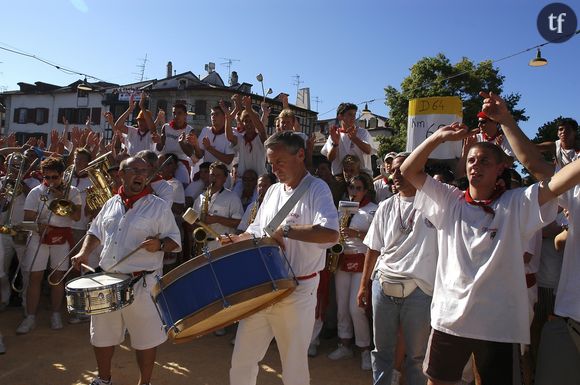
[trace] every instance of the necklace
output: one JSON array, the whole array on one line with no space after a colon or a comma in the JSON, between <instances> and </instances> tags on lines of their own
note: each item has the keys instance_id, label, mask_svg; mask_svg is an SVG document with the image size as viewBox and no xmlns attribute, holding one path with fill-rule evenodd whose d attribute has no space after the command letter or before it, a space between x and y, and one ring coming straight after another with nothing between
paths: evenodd
<instances>
[{"instance_id":1,"label":"necklace","mask_svg":"<svg viewBox=\"0 0 580 385\"><path fill-rule=\"evenodd\" d=\"M407 220L405 222L403 219L402 213L400 196L398 195L397 194L398 207L399 223L399 227L400 231L404 234L408 234L412 231L414 223L414 215L416 210L414 208L411 212Z\"/></svg>"}]
</instances>

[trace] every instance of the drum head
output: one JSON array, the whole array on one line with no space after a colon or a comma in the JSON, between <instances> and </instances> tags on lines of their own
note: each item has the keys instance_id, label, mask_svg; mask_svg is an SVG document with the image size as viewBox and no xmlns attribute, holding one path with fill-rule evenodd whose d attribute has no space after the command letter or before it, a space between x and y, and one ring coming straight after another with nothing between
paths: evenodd
<instances>
[{"instance_id":1,"label":"drum head","mask_svg":"<svg viewBox=\"0 0 580 385\"><path fill-rule=\"evenodd\" d=\"M296 282L292 279L277 281L278 290L272 292L272 283L266 284L243 291L227 297L229 307L224 307L223 301L216 301L202 310L177 323L168 332L168 336L176 343L186 342L192 339L197 338L232 324L272 305L290 295L296 289Z\"/></svg>"},{"instance_id":2,"label":"drum head","mask_svg":"<svg viewBox=\"0 0 580 385\"><path fill-rule=\"evenodd\" d=\"M87 275L74 279L70 281L66 284L66 288L71 290L84 289L90 289L103 287L110 286L123 282L130 279L128 275L112 273L99 273L95 274L91 274Z\"/></svg>"}]
</instances>

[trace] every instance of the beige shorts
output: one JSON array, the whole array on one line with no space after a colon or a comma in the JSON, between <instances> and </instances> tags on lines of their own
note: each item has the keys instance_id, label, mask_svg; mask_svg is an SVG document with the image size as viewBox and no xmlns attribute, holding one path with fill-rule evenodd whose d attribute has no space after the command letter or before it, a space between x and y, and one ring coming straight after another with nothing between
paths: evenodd
<instances>
[{"instance_id":1,"label":"beige shorts","mask_svg":"<svg viewBox=\"0 0 580 385\"><path fill-rule=\"evenodd\" d=\"M103 314L95 315L91 316L91 323L90 332L91 344L96 347L102 347L115 346L121 344L125 339L125 331L128 331L131 339L131 346L137 350L144 350L156 347L167 340L167 336L163 328L163 325L150 294L150 290L155 284L155 274L148 274L137 282L133 287L134 291L134 300L132 304L120 310ZM146 281L147 287L142 286L144 278Z\"/></svg>"}]
</instances>

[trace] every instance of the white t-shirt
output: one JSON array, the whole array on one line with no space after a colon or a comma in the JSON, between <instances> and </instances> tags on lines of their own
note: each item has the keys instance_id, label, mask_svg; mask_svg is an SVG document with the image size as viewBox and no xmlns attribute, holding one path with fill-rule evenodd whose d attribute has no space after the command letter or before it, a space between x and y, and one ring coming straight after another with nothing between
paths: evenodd
<instances>
[{"instance_id":1,"label":"white t-shirt","mask_svg":"<svg viewBox=\"0 0 580 385\"><path fill-rule=\"evenodd\" d=\"M245 210L239 225L238 225L237 229L242 231L244 232L248 229L249 223L250 215L254 207L258 204L257 200L255 200L250 204L249 204Z\"/></svg>"},{"instance_id":2,"label":"white t-shirt","mask_svg":"<svg viewBox=\"0 0 580 385\"><path fill-rule=\"evenodd\" d=\"M340 133L340 137L337 156L335 158L332 162L331 167L333 175L342 174L343 171L342 166L342 161L346 155L355 155L361 160L361 170L366 172L372 175L372 168L371 155L374 150L372 147L372 138L366 129L357 127L357 137L361 139L363 142L371 145L371 154L364 153L355 143L351 141L347 134L343 133ZM325 144L321 150L322 155L327 156L333 147L330 135Z\"/></svg>"},{"instance_id":3,"label":"white t-shirt","mask_svg":"<svg viewBox=\"0 0 580 385\"><path fill-rule=\"evenodd\" d=\"M578 152L574 149L570 149L566 150L561 147L561 142L558 138L555 143L556 149L556 163L560 168L580 158L580 152Z\"/></svg>"},{"instance_id":4,"label":"white t-shirt","mask_svg":"<svg viewBox=\"0 0 580 385\"><path fill-rule=\"evenodd\" d=\"M530 344L528 299L523 260L523 255L529 239L539 229L555 219L557 211L556 199L539 208L538 200L538 185L506 191L489 205L495 212L494 216L485 212L482 207L469 204L465 201L463 192L455 187L438 182L428 175L424 184L417 193L414 204L439 230L438 239L439 251L431 314L431 324L434 329L453 335L489 341Z\"/></svg>"},{"instance_id":5,"label":"white t-shirt","mask_svg":"<svg viewBox=\"0 0 580 385\"><path fill-rule=\"evenodd\" d=\"M182 183L178 180L174 178L165 181L173 188L173 194L172 199L173 203L181 204L185 204L185 200L184 189Z\"/></svg>"},{"instance_id":6,"label":"white t-shirt","mask_svg":"<svg viewBox=\"0 0 580 385\"><path fill-rule=\"evenodd\" d=\"M46 195L47 188L44 184L40 184L31 190L26 198L24 206L24 210L32 211L36 213L41 212L38 223L51 225L57 227L72 227L74 221L69 217L65 217L54 214L48 209L48 207L54 198L54 194L50 193L46 202L41 201L41 196ZM68 200L77 205L81 205L82 202L79 190L75 187L71 186L69 191ZM49 216L51 221L48 223Z\"/></svg>"},{"instance_id":7,"label":"white t-shirt","mask_svg":"<svg viewBox=\"0 0 580 385\"><path fill-rule=\"evenodd\" d=\"M227 139L224 131L223 133L216 135L212 132L211 127L208 126L203 128L198 138L198 142L201 149L204 150L204 162L214 162L219 160L216 157L207 151L203 143L203 139L207 137L214 148L218 151L228 155L236 153ZM228 163L228 167L230 166Z\"/></svg>"},{"instance_id":8,"label":"white t-shirt","mask_svg":"<svg viewBox=\"0 0 580 385\"><path fill-rule=\"evenodd\" d=\"M211 215L235 219L241 219L243 214L243 210L241 202L238 196L230 190L223 188L222 190L212 195L208 205L208 214ZM224 234L226 233L231 234L235 233L235 228L228 227L218 223L214 223L209 226L219 234ZM205 194L201 193L194 202L193 209L196 213L200 214L203 203L205 200Z\"/></svg>"},{"instance_id":9,"label":"white t-shirt","mask_svg":"<svg viewBox=\"0 0 580 385\"><path fill-rule=\"evenodd\" d=\"M24 208L26 197L25 193L20 193L15 199L13 204L12 211L11 221L10 225L14 226L21 224L24 218ZM41 183L35 178L31 177L29 178L23 179L23 183L30 189L32 189ZM0 214L1 223L7 223L7 218L9 214L8 209ZM1 183L4 184L5 176L0 178ZM5 204L8 205L8 203Z\"/></svg>"},{"instance_id":10,"label":"white t-shirt","mask_svg":"<svg viewBox=\"0 0 580 385\"><path fill-rule=\"evenodd\" d=\"M186 133L184 134L187 135L192 131L192 127L188 125L183 129L177 130L171 127L170 123L166 123L163 127L166 136L164 148L161 152L163 154L173 153L181 160L185 160L189 161L189 157L184 153L179 143L179 138L182 133Z\"/></svg>"},{"instance_id":11,"label":"white t-shirt","mask_svg":"<svg viewBox=\"0 0 580 385\"><path fill-rule=\"evenodd\" d=\"M87 227L91 219L85 214L86 201L87 193L87 189L92 186L91 180L87 177L83 177L79 178L73 176L72 181L72 186L77 187L75 188L79 189L82 204L81 209L81 217L79 221L73 222L72 228L79 230L87 230Z\"/></svg>"},{"instance_id":12,"label":"white t-shirt","mask_svg":"<svg viewBox=\"0 0 580 385\"><path fill-rule=\"evenodd\" d=\"M257 174L259 176L266 173L266 151L259 134L249 143L246 143L244 137L244 133L240 133L235 130L233 134L237 136L237 144L234 148L237 154L238 162L238 175L241 177L247 169L254 170Z\"/></svg>"},{"instance_id":13,"label":"white t-shirt","mask_svg":"<svg viewBox=\"0 0 580 385\"><path fill-rule=\"evenodd\" d=\"M554 243L554 237L542 238L542 243L540 265L537 275L538 287L550 288L555 289L558 285L563 259L563 251L556 251ZM566 218L563 211L557 214L556 223L557 223Z\"/></svg>"},{"instance_id":14,"label":"white t-shirt","mask_svg":"<svg viewBox=\"0 0 580 385\"><path fill-rule=\"evenodd\" d=\"M206 187L204 182L200 179L191 182L187 187L184 192L185 196L193 198L194 200L203 192Z\"/></svg>"},{"instance_id":15,"label":"white t-shirt","mask_svg":"<svg viewBox=\"0 0 580 385\"><path fill-rule=\"evenodd\" d=\"M414 197L402 197L397 194L380 203L364 242L370 249L381 252L373 270L387 276L414 279L422 291L429 295L433 295L433 290L438 252L437 251L437 232L433 225L418 210L414 210L413 205ZM404 223L403 227L413 229L407 234L401 227L401 218Z\"/></svg>"},{"instance_id":16,"label":"white t-shirt","mask_svg":"<svg viewBox=\"0 0 580 385\"><path fill-rule=\"evenodd\" d=\"M580 236L578 232L580 229L580 185L577 185L560 196L558 200L559 205L568 210L570 214L568 235L565 247L561 273L556 296L555 313L560 316L572 318L580 323Z\"/></svg>"},{"instance_id":17,"label":"white t-shirt","mask_svg":"<svg viewBox=\"0 0 580 385\"><path fill-rule=\"evenodd\" d=\"M112 266L140 245L147 237L170 238L180 246L171 252L179 252L181 248L181 236L173 215L167 208L167 203L150 193L134 203L133 208L126 211L120 196L116 195L107 201L97 216L93 221L88 232L99 239L103 247L99 264L104 271L108 271ZM121 273L129 273L146 270L150 271L163 269L163 251L149 252L142 248L134 254L115 267L114 271Z\"/></svg>"},{"instance_id":18,"label":"white t-shirt","mask_svg":"<svg viewBox=\"0 0 580 385\"><path fill-rule=\"evenodd\" d=\"M385 180L385 178L381 178L378 180L374 181L374 187L376 194L376 201L379 203L385 200L391 196L393 195L392 192L391 187Z\"/></svg>"},{"instance_id":19,"label":"white t-shirt","mask_svg":"<svg viewBox=\"0 0 580 385\"><path fill-rule=\"evenodd\" d=\"M308 190L300 198L283 221L281 225L319 225L323 227L338 231L338 213L334 205L331 193L327 183L308 174L301 180L300 185L308 179L312 180ZM296 276L305 276L322 270L325 265L326 248L332 247L332 243L310 243L284 238L286 249L285 253ZM291 196L295 190L291 189L286 190L284 184L276 183L269 188L265 195L264 200L258 211L255 221L248 227L247 232L259 237L265 236L262 228L266 227Z\"/></svg>"},{"instance_id":20,"label":"white t-shirt","mask_svg":"<svg viewBox=\"0 0 580 385\"><path fill-rule=\"evenodd\" d=\"M131 156L135 156L139 151L146 150L152 150L156 144L152 142L151 133L148 129L144 135L141 134L138 128L131 126L125 126L127 130L125 145L127 149L127 153Z\"/></svg>"},{"instance_id":21,"label":"white t-shirt","mask_svg":"<svg viewBox=\"0 0 580 385\"><path fill-rule=\"evenodd\" d=\"M495 138L495 139L487 141L489 142L495 144L501 148L505 153L507 155L511 157L515 158L515 155L508 141L506 136L502 133ZM478 133L476 136L478 142L485 142L486 140L484 138L482 133Z\"/></svg>"},{"instance_id":22,"label":"white t-shirt","mask_svg":"<svg viewBox=\"0 0 580 385\"><path fill-rule=\"evenodd\" d=\"M351 217L349 228L357 231L366 232L370 226L378 206L374 203L370 202L363 207L359 207L358 211ZM367 247L363 242L363 240L357 237L345 237L344 248L344 254L353 254L364 253L367 251ZM339 211L339 222L341 215Z\"/></svg>"}]
</instances>

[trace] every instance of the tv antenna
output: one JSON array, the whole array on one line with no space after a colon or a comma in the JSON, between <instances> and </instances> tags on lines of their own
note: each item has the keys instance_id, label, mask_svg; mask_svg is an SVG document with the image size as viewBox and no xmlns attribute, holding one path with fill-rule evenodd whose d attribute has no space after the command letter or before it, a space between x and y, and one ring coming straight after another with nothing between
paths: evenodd
<instances>
[{"instance_id":1,"label":"tv antenna","mask_svg":"<svg viewBox=\"0 0 580 385\"><path fill-rule=\"evenodd\" d=\"M145 79L145 74L146 64L148 61L147 53L146 52L145 58L142 59L142 63L137 65L137 67L139 71L136 73L133 74L137 75L137 80L141 82L142 81Z\"/></svg>"},{"instance_id":2,"label":"tv antenna","mask_svg":"<svg viewBox=\"0 0 580 385\"><path fill-rule=\"evenodd\" d=\"M321 103L324 101L317 96L314 97L314 101L316 104L316 112L318 112L319 103Z\"/></svg>"},{"instance_id":3,"label":"tv antenna","mask_svg":"<svg viewBox=\"0 0 580 385\"><path fill-rule=\"evenodd\" d=\"M241 60L237 59L229 58L224 58L222 57L219 59L226 60L225 62L219 64L227 66L228 72L228 84L230 83L231 79L231 68L234 62L238 62Z\"/></svg>"},{"instance_id":4,"label":"tv antenna","mask_svg":"<svg viewBox=\"0 0 580 385\"><path fill-rule=\"evenodd\" d=\"M297 89L296 95L298 95L300 87L300 85L304 83L305 82L300 80L300 75L297 74L297 75L291 77L294 79L293 85L296 85L296 89Z\"/></svg>"}]
</instances>

